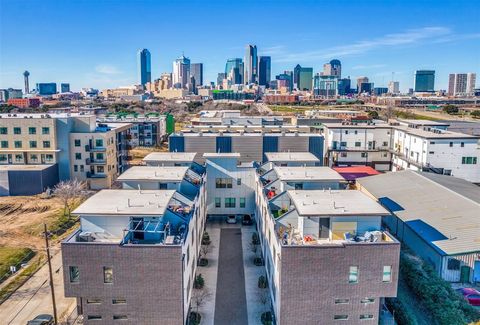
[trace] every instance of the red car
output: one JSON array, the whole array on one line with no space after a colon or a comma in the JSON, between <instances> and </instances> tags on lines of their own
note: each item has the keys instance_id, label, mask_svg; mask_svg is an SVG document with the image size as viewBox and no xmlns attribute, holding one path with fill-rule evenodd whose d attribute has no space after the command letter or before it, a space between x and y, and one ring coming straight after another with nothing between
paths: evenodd
<instances>
[{"instance_id":1,"label":"red car","mask_svg":"<svg viewBox=\"0 0 480 325\"><path fill-rule=\"evenodd\" d=\"M467 300L470 305L475 306L480 306L480 292L473 288L461 288L456 291L463 295L463 297Z\"/></svg>"}]
</instances>

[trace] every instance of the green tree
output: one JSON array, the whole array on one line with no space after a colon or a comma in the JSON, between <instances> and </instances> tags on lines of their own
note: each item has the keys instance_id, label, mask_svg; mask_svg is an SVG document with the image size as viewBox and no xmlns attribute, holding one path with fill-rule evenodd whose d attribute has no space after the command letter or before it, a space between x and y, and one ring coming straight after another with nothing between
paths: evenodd
<instances>
[{"instance_id":1,"label":"green tree","mask_svg":"<svg viewBox=\"0 0 480 325\"><path fill-rule=\"evenodd\" d=\"M450 105L445 105L443 108L443 112L444 112L448 114L455 114L459 112L459 110L457 106L453 105L452 105L448 104Z\"/></svg>"}]
</instances>

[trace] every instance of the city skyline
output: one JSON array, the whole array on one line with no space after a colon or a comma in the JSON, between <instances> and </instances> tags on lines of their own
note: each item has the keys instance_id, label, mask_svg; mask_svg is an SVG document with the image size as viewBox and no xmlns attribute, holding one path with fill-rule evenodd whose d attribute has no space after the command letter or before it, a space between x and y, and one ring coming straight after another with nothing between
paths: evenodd
<instances>
[{"instance_id":1,"label":"city skyline","mask_svg":"<svg viewBox=\"0 0 480 325\"><path fill-rule=\"evenodd\" d=\"M435 70L435 89L448 89L448 77L450 73L480 73L479 44L480 33L470 32L478 29L478 9L468 0L462 3L446 1L436 7L428 6L428 1L414 6L396 4L397 11L391 10L393 3L378 4L359 16L357 11L363 7L355 2L347 7L334 4L328 6L308 2L299 4L286 2L274 8L265 4L256 4L249 7L242 3L233 15L240 15L240 11L258 10L271 13L255 25L254 17L247 18L252 24L242 34L227 26L214 32L207 29L214 25L208 19L202 20L203 29L193 29L188 16L192 10L186 12L185 25L175 33L165 32L153 37L148 33L136 33L140 29L148 30L148 25L155 13L163 12L165 19L157 23L161 27L168 26L176 11L181 11L184 6L192 9L201 7L214 14L229 12L231 4L226 4L220 8L214 3L185 2L181 4L159 4L147 1L139 3L125 2L115 6L115 14L124 18L134 9L150 8L144 20L136 16L129 20L112 21L111 3L96 4L87 21L80 14L70 21L55 21L68 10L75 10L79 13L91 9L92 1L64 3L49 1L40 3L35 1L18 2L4 1L1 6L1 27L0 88L23 88L23 71L30 71L30 84L42 82L70 83L73 91L84 87L105 88L137 84L136 52L142 48L148 49L152 56L152 80L159 78L162 72L172 72L171 64L183 51L192 61L204 63L204 83L215 81L218 73L223 72L227 58L243 58L246 44L257 45L259 56L271 56L271 77L297 66L313 67L314 73L321 72L324 64L335 58L342 61L342 76L354 78L366 76L379 87L386 87L392 79L392 72L402 91L414 87L414 74L416 70ZM327 24L316 32L309 28L316 13L326 10L336 11L337 5L342 15L342 21L335 25ZM254 26L270 26L279 15L291 15L294 8L298 18L296 30L278 32ZM44 21L33 34L27 28L37 13L41 13ZM38 48L44 34L55 36L55 43ZM197 37L193 32L205 33L216 37ZM21 39L7 37L15 32L23 35ZM410 18L408 23L400 16L407 11ZM126 34L115 35L121 25ZM430 11L428 18L423 15L426 8ZM305 28L298 38L298 28ZM101 30L101 36L91 37Z\"/></svg>"}]
</instances>

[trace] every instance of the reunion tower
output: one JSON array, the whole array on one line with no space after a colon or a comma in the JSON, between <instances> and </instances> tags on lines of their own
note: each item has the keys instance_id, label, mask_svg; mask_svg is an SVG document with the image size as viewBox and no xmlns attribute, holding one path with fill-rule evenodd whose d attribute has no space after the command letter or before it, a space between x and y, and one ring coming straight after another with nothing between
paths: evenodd
<instances>
[{"instance_id":1,"label":"reunion tower","mask_svg":"<svg viewBox=\"0 0 480 325\"><path fill-rule=\"evenodd\" d=\"M29 92L29 77L30 73L27 71L26 70L23 74L24 78L25 90L25 94L28 94Z\"/></svg>"}]
</instances>

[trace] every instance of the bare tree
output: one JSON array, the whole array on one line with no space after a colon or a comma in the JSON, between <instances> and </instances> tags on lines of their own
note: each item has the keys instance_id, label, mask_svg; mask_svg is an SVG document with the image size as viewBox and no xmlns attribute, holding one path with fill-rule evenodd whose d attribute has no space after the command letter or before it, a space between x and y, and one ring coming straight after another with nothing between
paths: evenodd
<instances>
[{"instance_id":1,"label":"bare tree","mask_svg":"<svg viewBox=\"0 0 480 325\"><path fill-rule=\"evenodd\" d=\"M202 288L204 289L193 289L192 296L192 306L195 308L197 315L199 311L199 308L203 306L209 300L212 295L208 289L206 288Z\"/></svg>"},{"instance_id":2,"label":"bare tree","mask_svg":"<svg viewBox=\"0 0 480 325\"><path fill-rule=\"evenodd\" d=\"M64 206L64 215L71 216L71 210L76 200L82 197L82 192L85 187L85 183L74 179L73 180L63 181L60 182L54 187L53 194L61 200Z\"/></svg>"}]
</instances>

